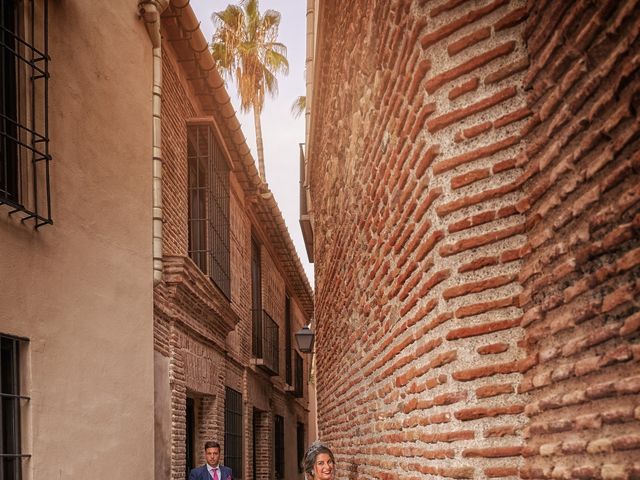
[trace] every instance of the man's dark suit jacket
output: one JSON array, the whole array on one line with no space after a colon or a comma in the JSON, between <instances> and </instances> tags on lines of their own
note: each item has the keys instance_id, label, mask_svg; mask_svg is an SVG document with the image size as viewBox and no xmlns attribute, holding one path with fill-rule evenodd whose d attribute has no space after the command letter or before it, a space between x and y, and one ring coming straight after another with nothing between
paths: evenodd
<instances>
[{"instance_id":1,"label":"man's dark suit jacket","mask_svg":"<svg viewBox=\"0 0 640 480\"><path fill-rule=\"evenodd\" d=\"M192 469L189 476L189 480L211 480L212 478L208 471L207 466L203 464L203 466ZM232 470L228 467L221 465L219 465L221 476L220 480L232 480Z\"/></svg>"}]
</instances>

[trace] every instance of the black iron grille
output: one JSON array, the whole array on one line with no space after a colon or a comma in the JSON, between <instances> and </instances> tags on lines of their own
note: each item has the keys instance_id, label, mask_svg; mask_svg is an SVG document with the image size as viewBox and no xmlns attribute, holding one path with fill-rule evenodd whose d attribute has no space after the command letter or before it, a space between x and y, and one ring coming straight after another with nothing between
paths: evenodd
<instances>
[{"instance_id":1,"label":"black iron grille","mask_svg":"<svg viewBox=\"0 0 640 480\"><path fill-rule=\"evenodd\" d=\"M305 424L298 422L296 431L297 453L298 472L301 473L303 472L303 462L305 451Z\"/></svg>"},{"instance_id":2,"label":"black iron grille","mask_svg":"<svg viewBox=\"0 0 640 480\"><path fill-rule=\"evenodd\" d=\"M295 373L294 396L300 398L304 396L304 364L302 356L297 352L295 352Z\"/></svg>"},{"instance_id":3,"label":"black iron grille","mask_svg":"<svg viewBox=\"0 0 640 480\"><path fill-rule=\"evenodd\" d=\"M285 436L284 427L284 418L279 415L275 415L274 420L274 427L275 437L274 441L275 457L275 479L283 479L285 475L285 453L284 434Z\"/></svg>"},{"instance_id":4,"label":"black iron grille","mask_svg":"<svg viewBox=\"0 0 640 480\"><path fill-rule=\"evenodd\" d=\"M36 228L52 223L51 208L49 163L50 163L48 127L48 0L1 0L0 8L0 204L10 207L9 213L21 215L23 222L34 219Z\"/></svg>"},{"instance_id":5,"label":"black iron grille","mask_svg":"<svg viewBox=\"0 0 640 480\"><path fill-rule=\"evenodd\" d=\"M234 479L242 479L242 433L243 429L242 420L242 394L226 386L225 393L225 429L224 460L224 464L232 469Z\"/></svg>"},{"instance_id":6,"label":"black iron grille","mask_svg":"<svg viewBox=\"0 0 640 480\"><path fill-rule=\"evenodd\" d=\"M252 312L252 353L255 358L259 359L263 358L263 346L262 309L254 310Z\"/></svg>"},{"instance_id":7,"label":"black iron grille","mask_svg":"<svg viewBox=\"0 0 640 480\"><path fill-rule=\"evenodd\" d=\"M285 383L288 385L292 385L292 347L291 338L292 334L291 329L291 302L290 298L287 294L285 297Z\"/></svg>"},{"instance_id":8,"label":"black iron grille","mask_svg":"<svg viewBox=\"0 0 640 480\"><path fill-rule=\"evenodd\" d=\"M224 158L222 151L214 137L211 127L207 125L194 125L188 127L188 166L189 188L189 255L203 272L207 274L229 300L230 298L230 259L229 210L229 168Z\"/></svg>"},{"instance_id":9,"label":"black iron grille","mask_svg":"<svg viewBox=\"0 0 640 480\"><path fill-rule=\"evenodd\" d=\"M188 478L191 469L195 468L195 451L196 423L196 406L195 399L187 396L186 401L186 417L185 440L185 454L186 458L185 469L185 478Z\"/></svg>"},{"instance_id":10,"label":"black iron grille","mask_svg":"<svg viewBox=\"0 0 640 480\"><path fill-rule=\"evenodd\" d=\"M252 306L253 315L252 318L253 322L252 327L252 355L256 358L262 358L262 323L260 315L254 313L262 311L262 290L261 267L260 248L256 240L252 236L251 245L251 266Z\"/></svg>"},{"instance_id":11,"label":"black iron grille","mask_svg":"<svg viewBox=\"0 0 640 480\"><path fill-rule=\"evenodd\" d=\"M252 310L253 320L253 344L257 347L254 354L256 359L256 363L269 373L275 375L279 375L279 326L265 310Z\"/></svg>"},{"instance_id":12,"label":"black iron grille","mask_svg":"<svg viewBox=\"0 0 640 480\"><path fill-rule=\"evenodd\" d=\"M21 447L21 405L30 398L22 395L20 389L20 380L21 376L20 365L20 346L27 340L5 335L0 335L0 427L1 432L0 443L0 480L20 480L22 476L22 461L31 456L22 452Z\"/></svg>"}]
</instances>

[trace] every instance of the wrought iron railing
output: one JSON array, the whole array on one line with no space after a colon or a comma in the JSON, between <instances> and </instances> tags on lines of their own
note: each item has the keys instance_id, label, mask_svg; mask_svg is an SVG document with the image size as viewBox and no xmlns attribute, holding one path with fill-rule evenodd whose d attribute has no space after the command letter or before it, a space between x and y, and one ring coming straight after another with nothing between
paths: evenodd
<instances>
[{"instance_id":1,"label":"wrought iron railing","mask_svg":"<svg viewBox=\"0 0 640 480\"><path fill-rule=\"evenodd\" d=\"M293 351L292 347L291 316L291 300L289 295L285 295L285 370L285 384L292 385L293 381L293 374L292 355Z\"/></svg>"},{"instance_id":2,"label":"wrought iron railing","mask_svg":"<svg viewBox=\"0 0 640 480\"><path fill-rule=\"evenodd\" d=\"M224 438L225 442L224 449L224 454L225 464L233 470L233 474L235 478L242 478L243 454L243 407L242 394L231 388L225 386L225 431Z\"/></svg>"},{"instance_id":3,"label":"wrought iron railing","mask_svg":"<svg viewBox=\"0 0 640 480\"><path fill-rule=\"evenodd\" d=\"M256 364L272 375L279 375L279 326L270 316L265 310L252 310L253 320L253 336L252 341Z\"/></svg>"},{"instance_id":4,"label":"wrought iron railing","mask_svg":"<svg viewBox=\"0 0 640 480\"><path fill-rule=\"evenodd\" d=\"M208 275L213 282L227 298L231 299L230 284L230 252L229 171L222 150L217 141L210 125L188 125L187 134L188 186L189 210L189 255L203 272Z\"/></svg>"},{"instance_id":5,"label":"wrought iron railing","mask_svg":"<svg viewBox=\"0 0 640 480\"><path fill-rule=\"evenodd\" d=\"M23 221L34 220L35 228L52 223L49 163L51 159L49 152L48 91L49 72L48 67L48 0L32 0L25 2L14 0L3 0L0 4L0 205L8 205L10 215L18 214Z\"/></svg>"},{"instance_id":6,"label":"wrought iron railing","mask_svg":"<svg viewBox=\"0 0 640 480\"><path fill-rule=\"evenodd\" d=\"M275 414L274 419L274 429L275 437L274 441L275 459L274 466L275 474L275 478L279 480L285 478L285 440L284 421L284 417Z\"/></svg>"},{"instance_id":7,"label":"wrought iron railing","mask_svg":"<svg viewBox=\"0 0 640 480\"><path fill-rule=\"evenodd\" d=\"M21 349L29 340L0 333L0 374L1 378L0 389L0 429L2 433L2 438L0 442L0 479L7 480L18 480L23 478L23 462L32 456L22 451L22 407L24 403L29 401L30 397L24 394L20 388L21 378L24 374L20 363Z\"/></svg>"}]
</instances>

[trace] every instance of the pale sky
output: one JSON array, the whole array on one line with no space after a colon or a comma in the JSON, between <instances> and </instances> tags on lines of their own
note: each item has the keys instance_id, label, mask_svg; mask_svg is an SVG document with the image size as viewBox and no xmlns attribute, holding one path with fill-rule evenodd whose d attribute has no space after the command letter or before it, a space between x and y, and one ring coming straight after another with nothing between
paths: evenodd
<instances>
[{"instance_id":1,"label":"pale sky","mask_svg":"<svg viewBox=\"0 0 640 480\"><path fill-rule=\"evenodd\" d=\"M259 4L261 13L270 8L281 13L281 20L278 40L288 48L289 76L278 78L279 94L276 98L266 98L262 114L262 128L267 182L275 197L310 283L313 287L313 266L308 260L299 223L299 143L304 143L304 113L297 120L290 114L290 107L297 97L306 94L304 74L306 51L306 0L261 0ZM214 29L211 19L212 12L223 10L230 3L239 3L223 0L191 0L190 4L201 24L200 28L207 40L211 41ZM227 88L236 109L236 114L253 155L257 160L253 113L243 114L239 112L239 104L235 92L235 85L231 83Z\"/></svg>"}]
</instances>

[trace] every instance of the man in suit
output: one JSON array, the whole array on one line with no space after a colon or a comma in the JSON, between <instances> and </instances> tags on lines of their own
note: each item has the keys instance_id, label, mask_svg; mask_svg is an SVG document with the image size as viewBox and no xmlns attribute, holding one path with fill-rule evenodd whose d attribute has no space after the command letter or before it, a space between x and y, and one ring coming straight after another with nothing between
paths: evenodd
<instances>
[{"instance_id":1,"label":"man in suit","mask_svg":"<svg viewBox=\"0 0 640 480\"><path fill-rule=\"evenodd\" d=\"M232 471L229 467L224 466L219 463L220 457L220 446L218 442L209 441L204 444L206 464L200 467L192 469L189 476L189 480L232 480Z\"/></svg>"}]
</instances>

